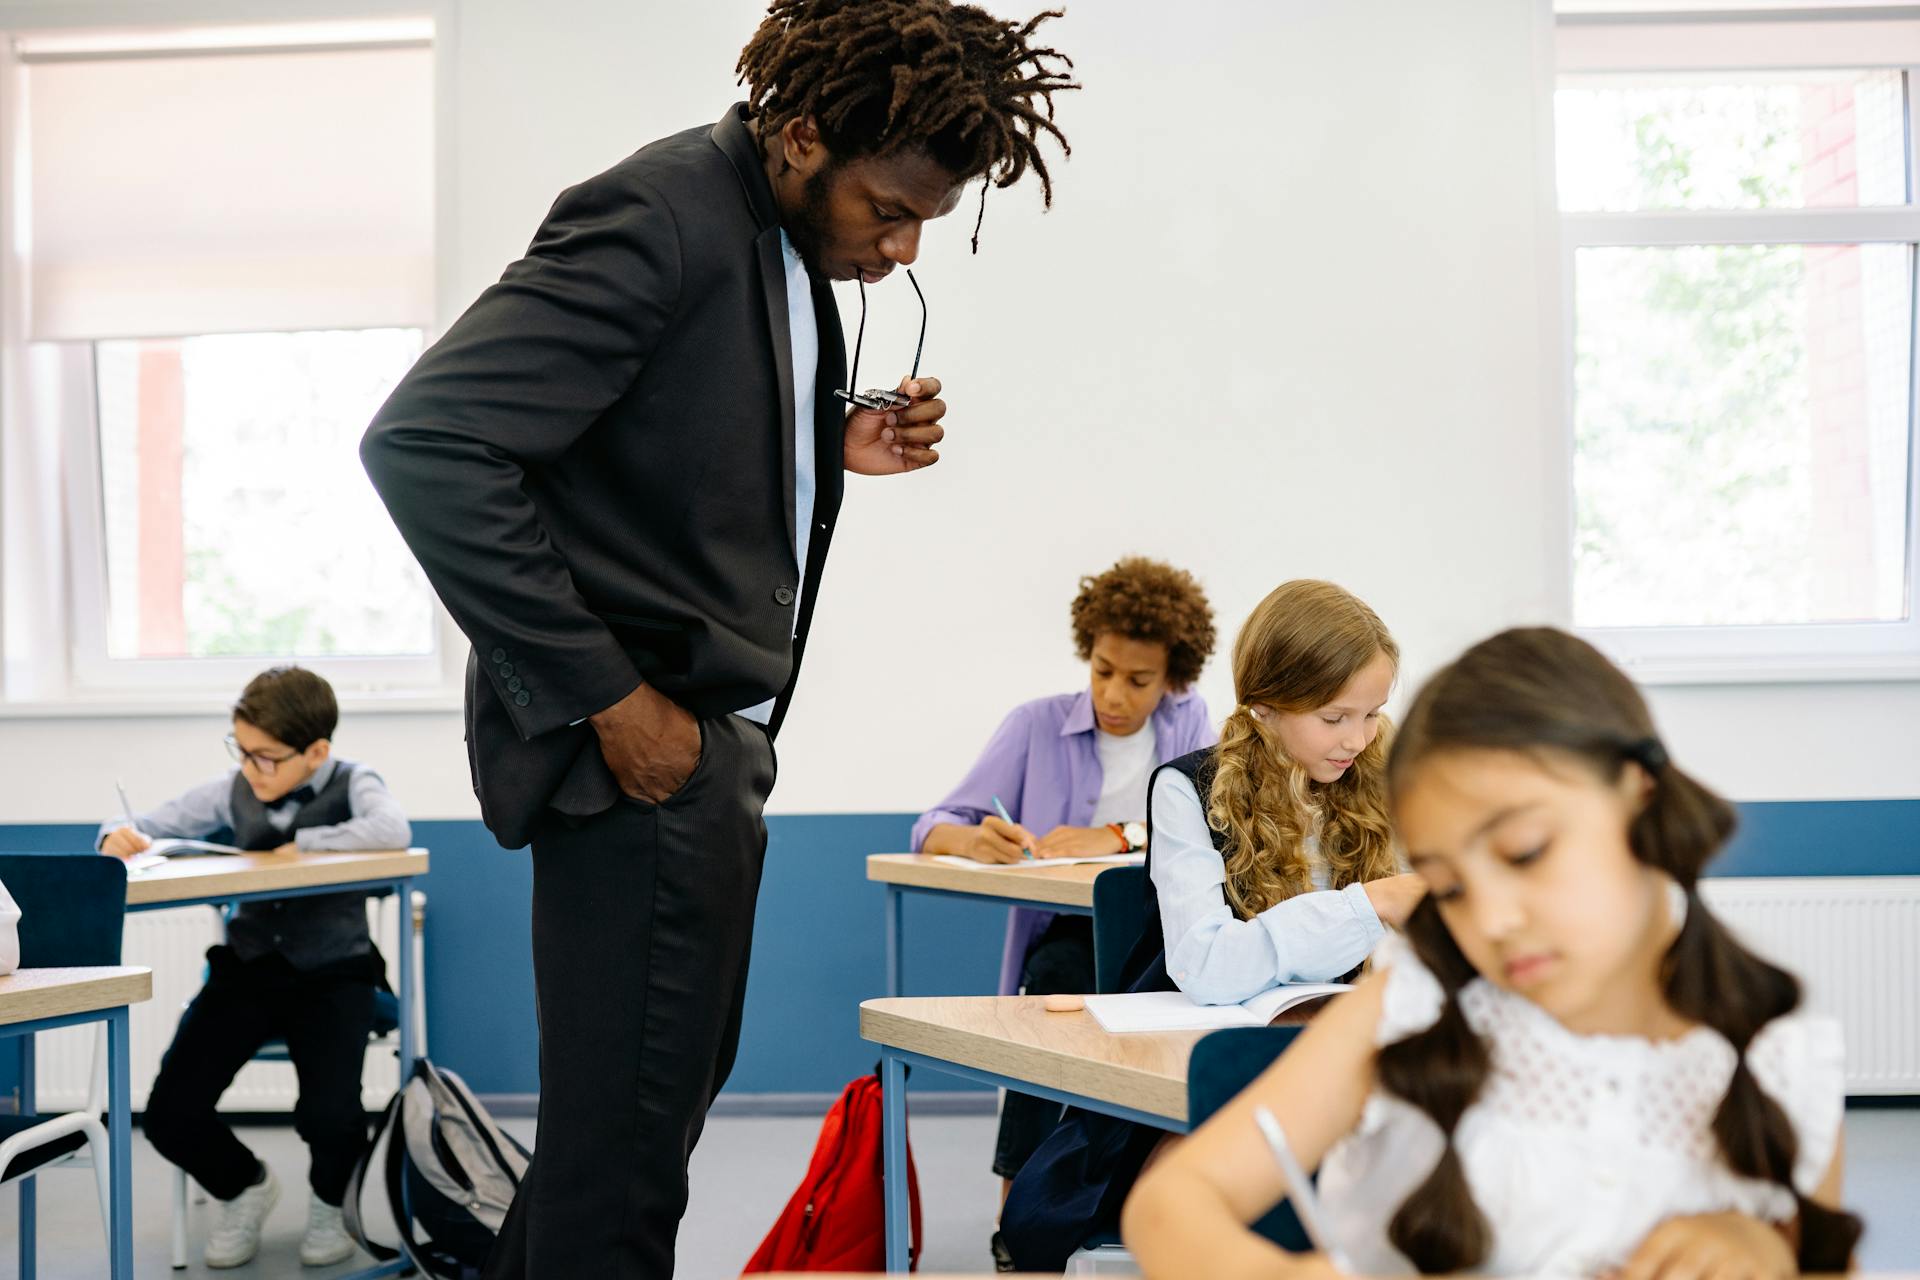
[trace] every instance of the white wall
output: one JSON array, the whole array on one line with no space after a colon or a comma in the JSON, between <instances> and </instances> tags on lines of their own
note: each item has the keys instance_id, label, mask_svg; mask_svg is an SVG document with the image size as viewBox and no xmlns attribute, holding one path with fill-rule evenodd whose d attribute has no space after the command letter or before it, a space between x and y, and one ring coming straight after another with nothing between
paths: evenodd
<instances>
[{"instance_id":1,"label":"white wall","mask_svg":"<svg viewBox=\"0 0 1920 1280\"><path fill-rule=\"evenodd\" d=\"M910 810L929 804L967 764L1008 704L1077 684L1065 610L1079 576L1136 551L1194 568L1213 595L1225 643L1259 595L1286 576L1329 576L1370 600L1401 638L1410 684L1474 638L1510 622L1564 620L1566 507L1545 89L1549 81L1546 0L1212 0L1173 7L1147 0L1083 0L1046 29L1090 87L1058 102L1075 156L1056 166L1057 208L1042 217L1034 184L990 195L980 256L967 254L972 204L929 230L918 274L930 302L925 370L946 379L952 408L945 461L916 478L851 481L805 679L782 741L776 812ZM640 4L627 0L463 0L442 53L441 306L450 317L521 251L556 192L662 133L716 117L737 95L730 67L764 6L756 0ZM1920 684L1657 690L1654 701L1679 757L1739 799L1920 795ZM220 716L126 720L0 720L0 822L99 817L117 772L157 795L219 767ZM355 717L340 749L379 765L419 817L473 816L457 715L445 712ZM876 382L910 357L916 307L901 282L873 291L867 362ZM1223 659L1201 681L1216 709L1232 700ZM850 332L858 304L848 288L841 303Z\"/></svg>"}]
</instances>

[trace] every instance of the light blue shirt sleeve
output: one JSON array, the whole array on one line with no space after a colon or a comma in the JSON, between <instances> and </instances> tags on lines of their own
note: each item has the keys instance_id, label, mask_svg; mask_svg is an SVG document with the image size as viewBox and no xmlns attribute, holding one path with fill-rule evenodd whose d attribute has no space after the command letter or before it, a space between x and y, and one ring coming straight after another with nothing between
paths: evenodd
<instances>
[{"instance_id":1,"label":"light blue shirt sleeve","mask_svg":"<svg viewBox=\"0 0 1920 1280\"><path fill-rule=\"evenodd\" d=\"M357 765L349 780L348 800L353 817L343 823L301 829L294 834L294 844L302 852L404 849L410 844L410 823L378 773ZM150 811L134 815L139 829L150 838L202 839L233 827L232 794L235 769L219 778L201 785ZM268 822L284 831L292 825L300 806L291 802L269 814ZM111 832L127 824L122 816L103 823L96 837L96 850ZM334 772L334 763L326 762L311 780L316 789L324 788Z\"/></svg>"},{"instance_id":2,"label":"light blue shirt sleeve","mask_svg":"<svg viewBox=\"0 0 1920 1280\"><path fill-rule=\"evenodd\" d=\"M235 770L194 788L150 811L135 814L136 823L141 832L151 838L203 839L232 825L231 795ZM128 824L123 814L104 822L96 835L95 848L99 849L109 834Z\"/></svg>"},{"instance_id":3,"label":"light blue shirt sleeve","mask_svg":"<svg viewBox=\"0 0 1920 1280\"><path fill-rule=\"evenodd\" d=\"M1169 973L1181 990L1199 1004L1235 1004L1283 982L1334 980L1358 965L1384 936L1384 929L1360 883L1342 889L1306 892L1282 901L1251 920L1238 920L1226 900L1224 859L1212 844L1206 819L1193 783L1176 769L1159 771L1152 790L1151 876L1158 895Z\"/></svg>"},{"instance_id":4,"label":"light blue shirt sleeve","mask_svg":"<svg viewBox=\"0 0 1920 1280\"><path fill-rule=\"evenodd\" d=\"M295 844L302 852L404 849L410 844L410 823L380 776L366 766L355 766L349 780L348 798L353 817L336 825L302 828L295 833Z\"/></svg>"}]
</instances>

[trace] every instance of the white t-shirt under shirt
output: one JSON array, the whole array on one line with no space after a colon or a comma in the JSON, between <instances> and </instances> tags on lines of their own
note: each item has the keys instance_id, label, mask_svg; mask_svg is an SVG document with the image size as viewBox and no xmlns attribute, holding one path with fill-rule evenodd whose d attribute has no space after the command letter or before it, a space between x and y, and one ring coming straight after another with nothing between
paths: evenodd
<instances>
[{"instance_id":1,"label":"white t-shirt under shirt","mask_svg":"<svg viewBox=\"0 0 1920 1280\"><path fill-rule=\"evenodd\" d=\"M1141 729L1123 738L1095 728L1095 745L1103 776L1102 787L1089 824L1094 827L1142 820L1145 816L1148 780L1157 762L1157 741L1153 723L1150 718Z\"/></svg>"}]
</instances>

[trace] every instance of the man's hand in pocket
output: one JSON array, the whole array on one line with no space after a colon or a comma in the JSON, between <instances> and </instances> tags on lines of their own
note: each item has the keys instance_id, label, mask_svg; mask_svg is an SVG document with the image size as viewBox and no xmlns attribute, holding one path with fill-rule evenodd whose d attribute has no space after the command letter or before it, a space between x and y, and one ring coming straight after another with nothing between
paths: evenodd
<instances>
[{"instance_id":1,"label":"man's hand in pocket","mask_svg":"<svg viewBox=\"0 0 1920 1280\"><path fill-rule=\"evenodd\" d=\"M588 718L598 737L602 755L622 792L632 798L656 804L665 802L681 789L697 767L703 747L700 725L693 715L645 683L617 703Z\"/></svg>"}]
</instances>

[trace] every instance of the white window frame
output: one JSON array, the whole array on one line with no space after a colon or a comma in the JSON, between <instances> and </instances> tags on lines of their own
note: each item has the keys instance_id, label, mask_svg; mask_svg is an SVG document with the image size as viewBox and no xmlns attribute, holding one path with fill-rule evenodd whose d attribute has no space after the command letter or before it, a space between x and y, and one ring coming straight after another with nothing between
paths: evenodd
<instances>
[{"instance_id":1,"label":"white window frame","mask_svg":"<svg viewBox=\"0 0 1920 1280\"><path fill-rule=\"evenodd\" d=\"M65 508L69 550L71 692L81 697L203 688L208 691L237 690L265 665L292 661L320 672L341 692L352 690L364 694L440 689L449 679L445 614L436 601L433 646L425 654L372 656L305 654L161 658L116 658L109 655L109 595L94 345L86 342L58 343L63 371L63 454L67 479Z\"/></svg>"},{"instance_id":2,"label":"white window frame","mask_svg":"<svg viewBox=\"0 0 1920 1280\"><path fill-rule=\"evenodd\" d=\"M34 523L38 533L55 541L40 554L57 557L63 567L56 584L22 592L9 585L6 602L22 610L35 628L59 631L27 661L1 653L0 718L201 712L232 698L250 677L274 662L297 662L327 677L347 710L443 712L460 708L467 641L435 596L434 647L428 654L374 657L309 655L118 659L108 657L107 581L93 343L28 343L17 230L25 226L24 137L20 113L22 62L8 41L0 44L0 222L8 269L0 273L0 364L9 376L0 387L0 431L38 433L39 448L56 450L61 478L58 512ZM235 22L234 7L214 0L185 0L179 3L125 5L121 13L97 8L76 23L42 6L0 2L0 36L51 31L137 29L159 22L197 29ZM441 40L451 37L452 6L441 0L374 0L353 12L352 18L433 19ZM247 27L338 22L338 8L323 1L287 0L267 16L247 18Z\"/></svg>"},{"instance_id":3,"label":"white window frame","mask_svg":"<svg viewBox=\"0 0 1920 1280\"><path fill-rule=\"evenodd\" d=\"M1908 617L1903 621L1812 624L1578 628L1581 633L1646 684L1710 684L1902 679L1920 677L1920 199L1920 22L1852 21L1791 15L1696 16L1684 21L1639 15L1560 17L1557 83L1590 74L1870 69L1904 73L1908 163L1907 204L1876 207L1613 213L1561 212L1563 364L1568 566L1571 579L1577 497L1574 489L1577 255L1582 249L1775 244L1897 244L1910 249L1914 314L1910 314L1906 590Z\"/></svg>"}]
</instances>

